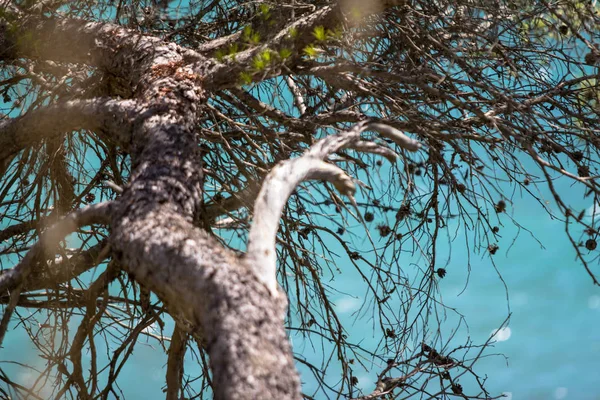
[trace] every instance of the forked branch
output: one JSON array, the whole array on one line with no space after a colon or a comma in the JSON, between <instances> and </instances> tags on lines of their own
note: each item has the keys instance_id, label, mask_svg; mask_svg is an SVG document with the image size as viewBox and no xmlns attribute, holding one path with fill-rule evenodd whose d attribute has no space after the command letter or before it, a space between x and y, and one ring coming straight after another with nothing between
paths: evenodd
<instances>
[{"instance_id":1,"label":"forked branch","mask_svg":"<svg viewBox=\"0 0 600 400\"><path fill-rule=\"evenodd\" d=\"M411 151L417 151L422 145L391 126L374 122L362 121L349 130L323 139L314 144L304 155L296 159L283 161L270 172L262 186L254 207L254 218L249 234L247 252L245 258L258 279L265 284L273 296L277 296L275 241L281 215L289 197L302 181L316 179L331 182L338 191L352 199L356 189L354 182L342 169L326 161L329 155L344 149L353 149L357 151L372 153L382 156L393 162L397 157L396 152L385 145L367 141L361 139L361 133L368 130L373 130L396 143L400 148Z\"/></svg>"},{"instance_id":2,"label":"forked branch","mask_svg":"<svg viewBox=\"0 0 600 400\"><path fill-rule=\"evenodd\" d=\"M31 248L24 258L14 267L0 276L0 294L9 293L11 298L0 323L0 347L8 325L12 311L16 305L22 289L26 280L36 264L40 257L46 257L47 253L54 252L60 241L64 239L67 235L82 226L98 223L107 223L110 221L112 206L112 202L106 202L89 206L76 211L66 216L54 225L41 234L39 241L34 245Z\"/></svg>"},{"instance_id":3,"label":"forked branch","mask_svg":"<svg viewBox=\"0 0 600 400\"><path fill-rule=\"evenodd\" d=\"M95 98L83 100L72 100L50 105L32 110L21 116L16 118L0 120L0 162L8 160L12 156L25 148L38 142L43 138L47 139L56 137L62 133L82 129L87 129L112 133L111 139L118 142L127 143L133 122L139 115L140 109L133 100L113 100L109 98Z\"/></svg>"}]
</instances>

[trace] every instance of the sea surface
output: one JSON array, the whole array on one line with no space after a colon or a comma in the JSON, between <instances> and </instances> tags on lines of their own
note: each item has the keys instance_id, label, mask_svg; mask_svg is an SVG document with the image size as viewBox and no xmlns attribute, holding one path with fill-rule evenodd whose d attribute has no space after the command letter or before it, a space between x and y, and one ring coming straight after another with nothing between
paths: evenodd
<instances>
[{"instance_id":1,"label":"sea surface","mask_svg":"<svg viewBox=\"0 0 600 400\"><path fill-rule=\"evenodd\" d=\"M507 400L525 400L600 400L600 288L594 285L580 262L576 260L574 250L565 233L565 222L544 212L538 201L528 196L512 195L512 189L506 189L512 196L506 213L521 225L521 229L506 218L502 218L500 250L492 257L487 252L471 255L461 242L472 241L472 232L458 228L458 236L452 244L440 239L438 251L442 259L451 249L453 258L447 267L448 275L439 281L440 292L446 305L455 308L463 315L467 324L456 333L454 341L458 345L466 342L483 343L495 334L495 343L476 364L475 371L487 378L486 387L492 395L504 395ZM164 399L163 393L166 365L166 353L154 340L138 345L131 358L124 366L119 385L126 399ZM365 321L354 317L363 303L364 284L351 273L343 273L330 283L347 294L335 297L336 310L347 324L350 341L368 344L378 342L380 333L366 328ZM41 368L45 364L35 351L24 329L11 330L5 339L5 348L0 350L0 366L13 380L26 386L33 384L38 375L12 364L11 360L28 363ZM558 179L555 184L564 201L577 210L586 210L586 221L600 217L600 206L596 206L566 179ZM380 369L358 373L358 387L368 394L373 388L376 374ZM293 337L294 349L316 360L321 355L298 337ZM552 212L557 209L549 191L540 185L539 198ZM316 388L316 381L301 367L304 390L309 393ZM199 367L189 356L185 368L190 374ZM599 277L600 270L597 257L589 264ZM107 354L107 349L98 341L98 354ZM473 394L474 388L464 382L465 394ZM77 317L70 322L70 332L76 332ZM457 324L450 319L443 329L452 329ZM362 227L353 227L353 233L360 236ZM42 390L39 397L47 399L49 391ZM506 326L497 331L510 314L510 318ZM471 258L471 268L466 267L469 254ZM582 249L587 258L594 257ZM170 334L171 328L167 327L165 334ZM407 259L406 268L412 268Z\"/></svg>"},{"instance_id":2,"label":"sea surface","mask_svg":"<svg viewBox=\"0 0 600 400\"><path fill-rule=\"evenodd\" d=\"M486 386L493 395L504 394L506 399L547 400L575 399L584 400L600 399L600 288L595 286L583 267L575 258L575 252L565 234L565 222L544 212L536 200L515 195L506 212L524 228L518 229L508 218L504 219L501 231L500 250L492 257L488 254L471 254L471 270L466 267L467 251L460 243L463 235L472 235L469 231L459 230L457 239L452 246L452 260L447 268L448 275L438 282L445 305L458 309L468 323L456 333L454 342L458 345L470 340L474 343L482 343L495 333L494 344L477 363L474 370L487 379ZM119 381L122 392L129 399L158 399L163 397L166 356L164 350L152 340L139 345L125 366ZM353 273L339 275L331 284L349 294L335 298L337 312L348 324L349 340L366 344L379 341L379 333L365 327L365 321L355 319L355 313L363 302L363 285ZM2 368L16 381L23 384L32 383L36 375L6 361L17 360L42 367L44 363L36 354L25 332L20 329L9 332L0 355ZM565 179L554 182L564 199L576 209L585 209L588 222L599 210ZM357 373L358 387L367 393L372 391L378 367L369 372ZM321 354L295 336L294 348L316 361ZM316 381L301 367L304 389L309 394L316 386ZM551 210L555 209L551 196L541 185L540 196ZM198 366L189 356L185 367L190 373ZM441 239L439 251L442 255L450 250L446 241ZM466 380L464 385L466 394L477 394L474 388ZM444 329L451 329L457 325L450 318ZM510 319L505 327L496 331L511 312ZM590 265L599 274L598 261L593 260ZM106 352L98 341L98 354ZM76 331L76 317L70 331ZM168 327L164 334L171 334Z\"/></svg>"}]
</instances>

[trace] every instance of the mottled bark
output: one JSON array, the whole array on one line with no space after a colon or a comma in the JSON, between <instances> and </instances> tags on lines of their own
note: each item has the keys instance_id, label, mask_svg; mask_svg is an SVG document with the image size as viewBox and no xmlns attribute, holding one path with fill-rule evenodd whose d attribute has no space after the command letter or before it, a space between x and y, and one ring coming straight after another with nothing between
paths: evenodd
<instances>
[{"instance_id":1,"label":"mottled bark","mask_svg":"<svg viewBox=\"0 0 600 400\"><path fill-rule=\"evenodd\" d=\"M47 106L31 111L20 117L0 121L0 161L4 161L18 152L42 139L52 139L67 131L81 129L89 129L110 133L110 138L123 143L127 143L129 139L131 126L135 119L143 116L139 115L140 110L132 100L115 100L108 98L96 98L88 100L74 100Z\"/></svg>"},{"instance_id":2,"label":"mottled bark","mask_svg":"<svg viewBox=\"0 0 600 400\"><path fill-rule=\"evenodd\" d=\"M130 149L133 167L131 179L120 199L120 207L113 217L111 242L115 255L136 280L157 294L180 324L197 337L201 337L210 357L216 399L294 399L299 397L299 381L284 326L285 303L284 299L273 299L247 266L204 231L194 225L200 219L203 177L195 126L202 112L203 93L201 76L196 74L193 68L182 67L182 55L174 47L171 52L165 51L152 62L139 67L147 69L138 85L140 102L144 101L148 112L132 133Z\"/></svg>"},{"instance_id":3,"label":"mottled bark","mask_svg":"<svg viewBox=\"0 0 600 400\"><path fill-rule=\"evenodd\" d=\"M267 48L275 50L284 45L300 55L300 49L312 40L311 30L318 25L334 26L341 16L337 6L327 6L301 17L270 37L266 44L240 53L234 63L220 63L192 51L114 25L73 20L29 19L15 28L0 30L0 40L12 46L0 55L8 63L17 56L82 64L98 68L120 86L115 92L129 100L94 99L70 101L35 110L21 117L0 123L0 159L6 159L43 137L52 138L67 130L90 128L108 134L110 139L131 153L132 175L111 212L109 241L113 257L137 282L158 295L182 329L203 343L210 358L215 399L300 399L300 384L284 325L287 302L285 296L276 295L274 239L280 214L288 195L300 181L312 178L330 180L348 194L354 184L339 168L321 161L331 152L344 147L344 138L332 147L318 146L306 157L290 165L300 166L293 180L284 182L285 190L274 211L257 209L257 225L252 234L248 257L241 258L224 248L210 233L199 228L202 218L203 176L197 127L205 109L206 91L236 86L239 73L247 69L255 55ZM375 149L358 140L359 129L352 135L355 149L390 154L379 148ZM170 381L180 379L180 371L174 366ZM291 38L287 31L292 27L301 33ZM251 100L252 107L262 106L258 100ZM281 72L275 69L259 79ZM7 283L12 274L5 274L1 278Z\"/></svg>"}]
</instances>

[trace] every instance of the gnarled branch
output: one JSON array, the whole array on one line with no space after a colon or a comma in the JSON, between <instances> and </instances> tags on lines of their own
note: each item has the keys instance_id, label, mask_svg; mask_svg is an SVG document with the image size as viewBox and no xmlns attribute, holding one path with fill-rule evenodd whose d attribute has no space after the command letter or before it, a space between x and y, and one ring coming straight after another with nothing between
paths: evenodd
<instances>
[{"instance_id":1,"label":"gnarled branch","mask_svg":"<svg viewBox=\"0 0 600 400\"><path fill-rule=\"evenodd\" d=\"M94 98L96 99L67 101L32 110L21 116L12 119L0 120L0 160L4 162L20 151L44 138L53 138L61 133L81 129L93 129L111 133L112 139L125 144L129 139L132 122L139 116L139 110L135 101L131 100L116 100L105 98Z\"/></svg>"},{"instance_id":2,"label":"gnarled branch","mask_svg":"<svg viewBox=\"0 0 600 400\"><path fill-rule=\"evenodd\" d=\"M268 175L257 198L254 208L254 219L249 233L248 248L245 258L259 280L265 284L273 296L277 295L275 240L281 215L289 197L298 185L305 180L320 179L332 183L339 192L352 198L355 191L354 182L342 169L325 161L330 154L348 148L378 154L392 161L396 158L395 152L386 146L362 140L360 136L363 131L372 130L393 141L401 148L411 151L417 151L422 145L394 128L384 124L364 121L357 124L350 130L322 139L314 145L301 157L280 163Z\"/></svg>"},{"instance_id":3,"label":"gnarled branch","mask_svg":"<svg viewBox=\"0 0 600 400\"><path fill-rule=\"evenodd\" d=\"M0 323L0 346L6 331L12 311L16 305L27 278L33 269L39 258L54 250L60 241L64 239L66 235L74 231L79 227L96 223L109 223L113 205L112 201L89 206L69 214L44 232L42 234L39 241L32 247L24 258L13 268L0 276L0 293L10 291L11 299L7 307Z\"/></svg>"}]
</instances>

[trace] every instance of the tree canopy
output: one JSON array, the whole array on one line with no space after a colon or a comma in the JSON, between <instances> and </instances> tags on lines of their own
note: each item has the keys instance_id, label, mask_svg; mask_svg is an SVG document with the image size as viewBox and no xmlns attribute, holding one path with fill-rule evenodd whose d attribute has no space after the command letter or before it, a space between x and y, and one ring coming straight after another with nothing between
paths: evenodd
<instances>
[{"instance_id":1,"label":"tree canopy","mask_svg":"<svg viewBox=\"0 0 600 400\"><path fill-rule=\"evenodd\" d=\"M592 284L598 284L597 220L567 202L556 181L567 181L593 204L599 204L600 92L597 79L600 60L600 6L586 1L408 0L160 1L118 0L0 1L0 201L1 207L0 344L7 348L12 329L26 334L45 364L41 371L16 360L36 376L29 382L17 382L0 368L0 398L117 398L121 371L141 339L157 342L166 353L165 388L167 399L215 397L219 399L378 398L492 398L475 366L485 343L449 348L450 337L442 333L448 310L439 293L439 283L452 268L436 251L440 241L453 241L465 230L470 253L494 257L505 224L521 226L509 210L524 195L539 200L539 210L565 222L564 233ZM370 331L381 339L375 349L351 341L332 301L336 291L329 282L351 270L361 278ZM300 338L325 350L317 365L289 346L288 336ZM356 389L356 370L376 370L379 379L368 393ZM315 393L302 391L296 365L310 372L318 383ZM185 358L200 366L193 374L183 368ZM539 194L545 189L551 191L553 204ZM467 379L474 391L462 390Z\"/></svg>"}]
</instances>

